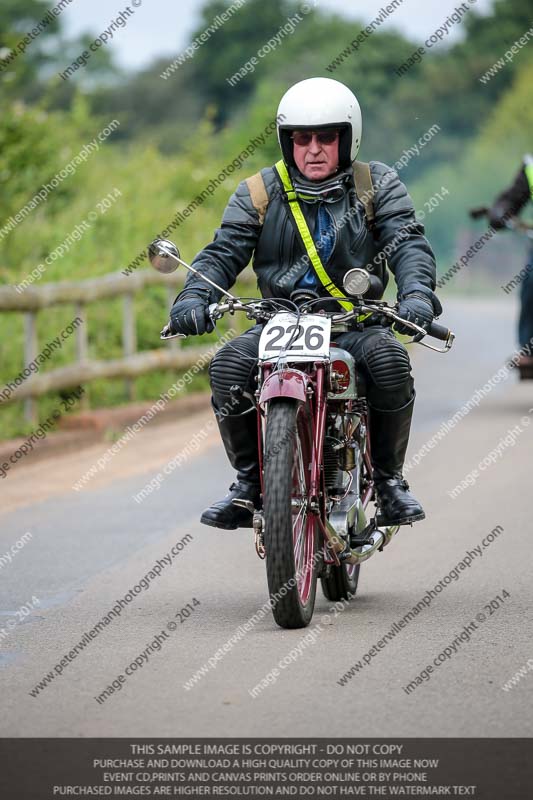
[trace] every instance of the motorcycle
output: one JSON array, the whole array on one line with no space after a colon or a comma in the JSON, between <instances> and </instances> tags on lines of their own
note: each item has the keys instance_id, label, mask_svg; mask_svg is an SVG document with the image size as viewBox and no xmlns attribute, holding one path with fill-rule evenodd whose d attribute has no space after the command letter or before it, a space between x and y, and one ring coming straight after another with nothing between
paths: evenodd
<instances>
[{"instance_id":1,"label":"motorcycle","mask_svg":"<svg viewBox=\"0 0 533 800\"><path fill-rule=\"evenodd\" d=\"M523 354L517 363L514 356L508 361L508 367L512 369L517 367L519 374L520 380L533 380L533 356L529 355ZM511 216L504 220L504 227L507 229L527 237L531 243L533 239L533 225L524 222L516 217ZM469 215L473 220L488 217L490 208L485 207L477 207L469 210Z\"/></svg>"},{"instance_id":2,"label":"motorcycle","mask_svg":"<svg viewBox=\"0 0 533 800\"><path fill-rule=\"evenodd\" d=\"M381 301L363 299L375 277L359 267L346 272L343 288L353 309L341 313L323 309L331 301L301 293L294 299L272 298L256 300L241 300L222 289L181 259L177 247L169 240L157 240L149 246L150 262L160 272L171 272L179 263L211 285L225 297L208 309L213 323L227 314L243 312L247 318L263 325L259 346L257 386L254 401L260 457L262 508L254 508L250 500L233 501L252 512L256 554L266 561L267 580L274 620L281 628L302 628L311 622L319 578L325 598L331 601L349 600L356 594L361 564L390 543L400 526L380 528L379 514L367 518L369 504L374 495L367 405L361 376L350 353L335 344L334 335L354 328L362 315L374 314L385 324L402 323L414 331L414 340L440 353L450 350L455 334L434 322L427 330L399 317L394 308ZM420 340L428 335L445 342L441 349ZM168 324L161 333L161 339L174 338Z\"/></svg>"}]
</instances>

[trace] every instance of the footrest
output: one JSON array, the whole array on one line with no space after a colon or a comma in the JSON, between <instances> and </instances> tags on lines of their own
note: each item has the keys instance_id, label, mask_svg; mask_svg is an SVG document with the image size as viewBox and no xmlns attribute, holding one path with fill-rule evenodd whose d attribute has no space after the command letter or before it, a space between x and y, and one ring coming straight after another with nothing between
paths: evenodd
<instances>
[{"instance_id":1,"label":"footrest","mask_svg":"<svg viewBox=\"0 0 533 800\"><path fill-rule=\"evenodd\" d=\"M360 547L365 545L372 544L372 541L366 538L363 539L358 537L350 537L350 547L353 548Z\"/></svg>"},{"instance_id":2,"label":"footrest","mask_svg":"<svg viewBox=\"0 0 533 800\"><path fill-rule=\"evenodd\" d=\"M350 536L350 545L352 548L359 547L369 544L372 544L370 537L373 532L378 528L374 517L363 530L359 534Z\"/></svg>"}]
</instances>

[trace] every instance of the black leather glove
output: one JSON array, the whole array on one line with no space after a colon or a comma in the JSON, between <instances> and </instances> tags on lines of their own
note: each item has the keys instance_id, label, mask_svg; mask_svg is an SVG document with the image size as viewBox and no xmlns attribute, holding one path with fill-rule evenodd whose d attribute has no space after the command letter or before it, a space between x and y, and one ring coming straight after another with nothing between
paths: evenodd
<instances>
[{"instance_id":1,"label":"black leather glove","mask_svg":"<svg viewBox=\"0 0 533 800\"><path fill-rule=\"evenodd\" d=\"M208 333L214 330L214 325L208 314L209 303L208 298L204 295L189 294L177 299L170 312L170 326L172 334L201 335Z\"/></svg>"},{"instance_id":2,"label":"black leather glove","mask_svg":"<svg viewBox=\"0 0 533 800\"><path fill-rule=\"evenodd\" d=\"M430 298L420 293L415 292L406 296L400 301L398 309L398 316L403 318L427 329L435 317L433 306ZM416 332L397 322L394 327L396 331L402 334L410 335L414 334L419 336Z\"/></svg>"}]
</instances>

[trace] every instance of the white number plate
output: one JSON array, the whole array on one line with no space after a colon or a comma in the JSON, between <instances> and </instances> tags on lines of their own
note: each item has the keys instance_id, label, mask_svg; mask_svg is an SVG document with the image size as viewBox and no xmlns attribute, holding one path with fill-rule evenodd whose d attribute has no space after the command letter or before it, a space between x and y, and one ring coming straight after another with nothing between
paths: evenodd
<instances>
[{"instance_id":1,"label":"white number plate","mask_svg":"<svg viewBox=\"0 0 533 800\"><path fill-rule=\"evenodd\" d=\"M331 320L327 317L320 315L302 315L298 322L295 313L278 313L265 326L260 338L259 351L259 360L273 360L283 356L295 360L314 358L328 357L330 344Z\"/></svg>"}]
</instances>

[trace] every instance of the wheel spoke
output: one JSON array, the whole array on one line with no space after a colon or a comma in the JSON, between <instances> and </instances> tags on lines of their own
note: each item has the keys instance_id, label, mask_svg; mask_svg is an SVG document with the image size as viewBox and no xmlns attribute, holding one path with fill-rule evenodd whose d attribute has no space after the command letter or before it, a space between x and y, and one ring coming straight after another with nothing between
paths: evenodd
<instances>
[{"instance_id":1,"label":"wheel spoke","mask_svg":"<svg viewBox=\"0 0 533 800\"><path fill-rule=\"evenodd\" d=\"M299 571L301 562L301 554L302 554L305 541L305 534L307 519L307 501L305 501L293 523L293 535L294 541L295 563L296 570Z\"/></svg>"}]
</instances>

